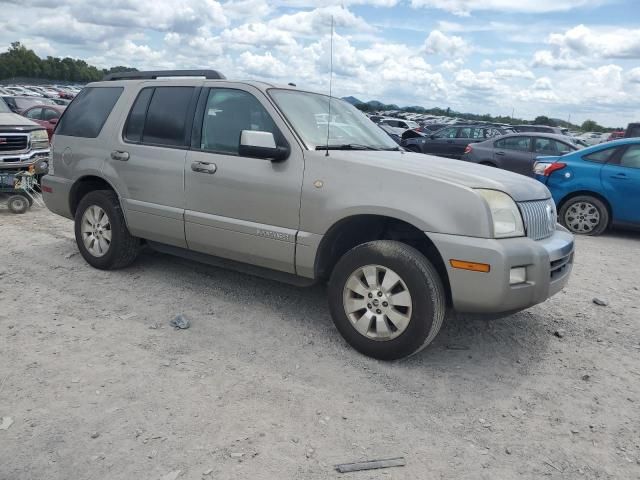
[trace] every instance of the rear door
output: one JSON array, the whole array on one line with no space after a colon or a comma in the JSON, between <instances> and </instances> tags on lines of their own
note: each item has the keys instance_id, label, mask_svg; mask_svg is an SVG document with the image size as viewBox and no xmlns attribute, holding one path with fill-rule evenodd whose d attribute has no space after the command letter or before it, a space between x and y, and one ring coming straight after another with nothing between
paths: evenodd
<instances>
[{"instance_id":1,"label":"rear door","mask_svg":"<svg viewBox=\"0 0 640 480\"><path fill-rule=\"evenodd\" d=\"M198 105L192 142L192 150L188 153L185 171L186 204L185 223L186 238L190 249L237 261L249 263L294 274L296 237L299 226L300 203L304 166L302 150L277 111L261 91L253 87L217 82L211 88L203 89ZM290 157L280 162L240 156L238 150L242 130L266 131L273 134L278 144L288 143L291 149Z\"/></svg>"},{"instance_id":2,"label":"rear door","mask_svg":"<svg viewBox=\"0 0 640 480\"><path fill-rule=\"evenodd\" d=\"M130 93L131 97L126 106L133 105L123 113L120 125L125 124L115 134L104 167L105 178L112 183L120 195L129 229L133 235L175 246L186 247L184 228L185 195L184 190L184 165L190 142L192 124L199 87L181 84L175 81L145 82Z\"/></svg>"},{"instance_id":3,"label":"rear door","mask_svg":"<svg viewBox=\"0 0 640 480\"><path fill-rule=\"evenodd\" d=\"M462 127L458 129L456 137L452 143L448 144L446 152L446 156L453 158L460 159L464 153L465 148L469 143L473 143L473 139L476 128L472 127Z\"/></svg>"},{"instance_id":4,"label":"rear door","mask_svg":"<svg viewBox=\"0 0 640 480\"><path fill-rule=\"evenodd\" d=\"M614 220L618 222L640 224L640 144L630 145L613 155L608 162L601 170L601 183L606 196L611 206Z\"/></svg>"},{"instance_id":5,"label":"rear door","mask_svg":"<svg viewBox=\"0 0 640 480\"><path fill-rule=\"evenodd\" d=\"M535 155L531 152L532 142L532 137L528 136L513 136L499 139L494 142L494 160L497 166L513 172L528 176L534 176L533 171L533 166Z\"/></svg>"}]
</instances>

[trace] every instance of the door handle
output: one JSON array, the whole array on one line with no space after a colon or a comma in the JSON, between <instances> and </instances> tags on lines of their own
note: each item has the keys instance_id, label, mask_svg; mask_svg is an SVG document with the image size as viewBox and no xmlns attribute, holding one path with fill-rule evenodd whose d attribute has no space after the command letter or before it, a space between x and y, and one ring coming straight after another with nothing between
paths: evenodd
<instances>
[{"instance_id":1,"label":"door handle","mask_svg":"<svg viewBox=\"0 0 640 480\"><path fill-rule=\"evenodd\" d=\"M612 180L613 179L622 180L626 180L629 178L623 173L619 173L615 175L611 175Z\"/></svg>"},{"instance_id":2,"label":"door handle","mask_svg":"<svg viewBox=\"0 0 640 480\"><path fill-rule=\"evenodd\" d=\"M110 155L111 159L121 161L127 161L129 158L129 153L125 151L112 151Z\"/></svg>"},{"instance_id":3,"label":"door handle","mask_svg":"<svg viewBox=\"0 0 640 480\"><path fill-rule=\"evenodd\" d=\"M505 152L501 151L499 151L494 153L496 154L494 155L503 156L505 155Z\"/></svg>"},{"instance_id":4,"label":"door handle","mask_svg":"<svg viewBox=\"0 0 640 480\"><path fill-rule=\"evenodd\" d=\"M217 166L213 163L203 162L199 161L195 161L191 163L191 168L194 172L203 173L213 174L217 171Z\"/></svg>"}]
</instances>

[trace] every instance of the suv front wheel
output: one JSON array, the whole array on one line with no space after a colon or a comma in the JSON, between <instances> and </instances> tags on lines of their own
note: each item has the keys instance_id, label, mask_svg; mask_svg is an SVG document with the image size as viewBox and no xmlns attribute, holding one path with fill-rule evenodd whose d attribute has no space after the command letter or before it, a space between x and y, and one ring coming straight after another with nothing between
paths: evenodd
<instances>
[{"instance_id":1,"label":"suv front wheel","mask_svg":"<svg viewBox=\"0 0 640 480\"><path fill-rule=\"evenodd\" d=\"M108 190L92 191L82 198L75 213L75 235L77 244L83 258L92 266L99 269L109 270L125 267L132 263L137 256L140 243L138 239L130 234L127 228L119 201L115 192Z\"/></svg>"},{"instance_id":2,"label":"suv front wheel","mask_svg":"<svg viewBox=\"0 0 640 480\"><path fill-rule=\"evenodd\" d=\"M437 270L424 255L412 247L397 241L375 241L354 247L340 259L334 269L329 284L329 304L333 320L337 328L350 345L365 355L384 360L398 359L419 352L433 340L439 331L446 313L444 289Z\"/></svg>"}]
</instances>

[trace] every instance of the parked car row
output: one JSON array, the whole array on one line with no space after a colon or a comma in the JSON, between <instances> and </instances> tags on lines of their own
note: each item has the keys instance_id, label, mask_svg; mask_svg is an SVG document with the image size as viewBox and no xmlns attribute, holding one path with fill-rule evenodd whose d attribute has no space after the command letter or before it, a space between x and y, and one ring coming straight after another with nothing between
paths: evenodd
<instances>
[{"instance_id":1,"label":"parked car row","mask_svg":"<svg viewBox=\"0 0 640 480\"><path fill-rule=\"evenodd\" d=\"M50 98L54 99L59 98L70 100L72 99L81 91L82 87L73 85L0 85L0 95L19 96Z\"/></svg>"}]
</instances>

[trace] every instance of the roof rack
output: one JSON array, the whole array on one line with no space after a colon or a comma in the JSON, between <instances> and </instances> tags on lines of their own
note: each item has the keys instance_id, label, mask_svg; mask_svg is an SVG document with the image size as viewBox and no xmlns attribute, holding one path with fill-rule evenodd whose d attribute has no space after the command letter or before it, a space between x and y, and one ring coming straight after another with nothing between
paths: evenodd
<instances>
[{"instance_id":1,"label":"roof rack","mask_svg":"<svg viewBox=\"0 0 640 480\"><path fill-rule=\"evenodd\" d=\"M203 77L206 79L225 79L226 77L221 73L215 70L166 70L162 71L134 71L113 73L106 75L102 81L128 80L132 80L155 79L163 77Z\"/></svg>"}]
</instances>

